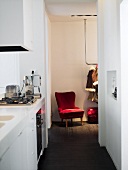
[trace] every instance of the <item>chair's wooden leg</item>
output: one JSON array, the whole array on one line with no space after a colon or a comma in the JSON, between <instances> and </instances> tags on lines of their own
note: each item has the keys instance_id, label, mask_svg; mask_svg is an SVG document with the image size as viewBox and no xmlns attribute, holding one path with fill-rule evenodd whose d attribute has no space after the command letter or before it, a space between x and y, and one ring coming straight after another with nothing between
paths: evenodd
<instances>
[{"instance_id":1,"label":"chair's wooden leg","mask_svg":"<svg viewBox=\"0 0 128 170\"><path fill-rule=\"evenodd\" d=\"M68 126L68 119L66 119L66 129Z\"/></svg>"},{"instance_id":2,"label":"chair's wooden leg","mask_svg":"<svg viewBox=\"0 0 128 170\"><path fill-rule=\"evenodd\" d=\"M62 124L63 123L63 119L61 119Z\"/></svg>"},{"instance_id":3,"label":"chair's wooden leg","mask_svg":"<svg viewBox=\"0 0 128 170\"><path fill-rule=\"evenodd\" d=\"M83 118L81 118L81 123L83 126Z\"/></svg>"}]
</instances>

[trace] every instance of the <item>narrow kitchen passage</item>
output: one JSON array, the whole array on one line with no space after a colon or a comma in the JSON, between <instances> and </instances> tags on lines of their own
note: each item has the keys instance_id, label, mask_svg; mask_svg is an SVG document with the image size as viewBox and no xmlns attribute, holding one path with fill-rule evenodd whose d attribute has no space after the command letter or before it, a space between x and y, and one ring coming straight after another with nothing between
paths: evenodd
<instances>
[{"instance_id":1,"label":"narrow kitchen passage","mask_svg":"<svg viewBox=\"0 0 128 170\"><path fill-rule=\"evenodd\" d=\"M100 147L98 143L98 125L96 124L89 124L85 122L83 126L81 126L80 122L73 122L73 127L69 122L69 127L65 129L65 124L55 123L54 122L52 126L49 130L49 142L47 150L46 148L43 155L40 160L38 170L116 170L116 169L109 155L104 147Z\"/></svg>"}]
</instances>

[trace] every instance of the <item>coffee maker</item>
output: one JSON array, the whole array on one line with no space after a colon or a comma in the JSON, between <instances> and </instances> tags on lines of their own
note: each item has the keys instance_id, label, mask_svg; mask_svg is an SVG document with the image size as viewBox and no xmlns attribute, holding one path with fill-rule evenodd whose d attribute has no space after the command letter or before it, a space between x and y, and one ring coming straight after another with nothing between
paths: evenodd
<instances>
[{"instance_id":1,"label":"coffee maker","mask_svg":"<svg viewBox=\"0 0 128 170\"><path fill-rule=\"evenodd\" d=\"M23 80L25 95L26 97L30 96L34 96L36 98L40 98L41 96L40 90L41 82L41 76L37 74L36 75L34 71L32 71L31 75L27 76L24 76L24 80Z\"/></svg>"}]
</instances>

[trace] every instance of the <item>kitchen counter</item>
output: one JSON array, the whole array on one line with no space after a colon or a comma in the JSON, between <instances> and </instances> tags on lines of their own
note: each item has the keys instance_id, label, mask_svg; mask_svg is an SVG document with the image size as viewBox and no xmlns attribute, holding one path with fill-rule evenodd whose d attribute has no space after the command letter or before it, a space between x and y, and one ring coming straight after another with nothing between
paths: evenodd
<instances>
[{"instance_id":1,"label":"kitchen counter","mask_svg":"<svg viewBox=\"0 0 128 170\"><path fill-rule=\"evenodd\" d=\"M0 106L0 158L6 152L11 144L12 144L19 132L19 129L24 129L28 119L30 113L32 113L32 112L36 114L40 108L41 108L44 101L44 98L40 98L42 99L37 99L37 101L31 105L27 106Z\"/></svg>"}]
</instances>

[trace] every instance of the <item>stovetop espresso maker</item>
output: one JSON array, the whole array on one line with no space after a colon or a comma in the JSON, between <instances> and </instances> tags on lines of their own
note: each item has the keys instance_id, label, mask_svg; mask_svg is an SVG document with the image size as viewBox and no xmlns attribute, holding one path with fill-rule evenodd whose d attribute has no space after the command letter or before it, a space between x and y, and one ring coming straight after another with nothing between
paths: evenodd
<instances>
[{"instance_id":1,"label":"stovetop espresso maker","mask_svg":"<svg viewBox=\"0 0 128 170\"><path fill-rule=\"evenodd\" d=\"M34 71L33 70L30 76L24 76L24 80L23 81L25 92L25 96L36 96L40 98L41 96L40 90L41 82L41 76L37 74L36 75Z\"/></svg>"}]
</instances>

